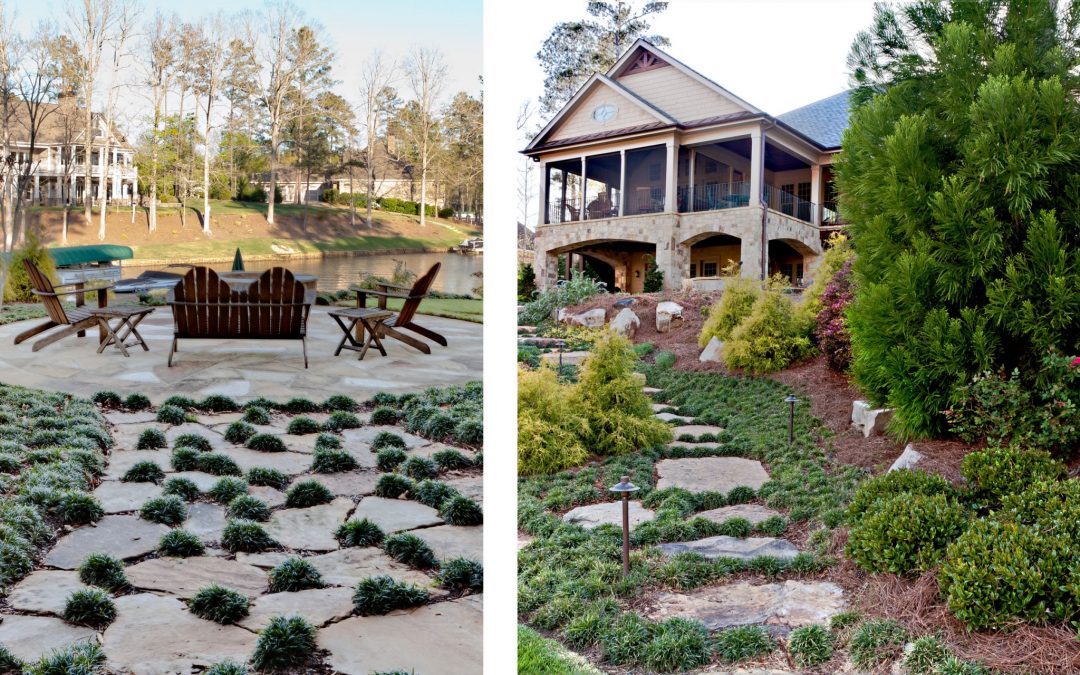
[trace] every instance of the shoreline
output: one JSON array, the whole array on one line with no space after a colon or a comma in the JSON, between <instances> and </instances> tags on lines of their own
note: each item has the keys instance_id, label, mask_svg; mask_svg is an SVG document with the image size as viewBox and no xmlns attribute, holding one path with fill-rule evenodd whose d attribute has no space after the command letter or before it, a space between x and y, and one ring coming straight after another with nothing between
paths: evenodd
<instances>
[{"instance_id":1,"label":"shoreline","mask_svg":"<svg viewBox=\"0 0 1080 675\"><path fill-rule=\"evenodd\" d=\"M381 255L393 255L435 253L457 253L452 248L430 247L414 247L410 248L360 249L353 250L287 253L244 256L244 261L270 261L309 260L351 257L371 257ZM162 266L177 264L209 264L232 263L233 255L225 256L186 258L145 259L136 257L129 261L123 261L122 267L139 267ZM481 254L458 253L462 255L483 255Z\"/></svg>"}]
</instances>

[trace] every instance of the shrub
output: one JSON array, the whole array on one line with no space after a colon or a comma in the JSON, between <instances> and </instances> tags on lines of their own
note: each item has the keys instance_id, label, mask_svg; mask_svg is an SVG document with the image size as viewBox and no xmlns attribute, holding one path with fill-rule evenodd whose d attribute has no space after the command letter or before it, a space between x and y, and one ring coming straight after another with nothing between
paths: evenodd
<instances>
[{"instance_id":1,"label":"shrub","mask_svg":"<svg viewBox=\"0 0 1080 675\"><path fill-rule=\"evenodd\" d=\"M320 448L316 448L313 455L312 471L318 473L333 473L349 471L356 469L360 466L357 461L348 451Z\"/></svg>"},{"instance_id":2,"label":"shrub","mask_svg":"<svg viewBox=\"0 0 1080 675\"><path fill-rule=\"evenodd\" d=\"M178 435L173 444L173 448L188 447L203 452L209 452L213 450L212 446L209 440L199 434L193 433Z\"/></svg>"},{"instance_id":3,"label":"shrub","mask_svg":"<svg viewBox=\"0 0 1080 675\"><path fill-rule=\"evenodd\" d=\"M240 406L231 398L223 395L213 394L206 397L195 406L201 410L207 412L215 413L234 412L239 410Z\"/></svg>"},{"instance_id":4,"label":"shrub","mask_svg":"<svg viewBox=\"0 0 1080 675\"><path fill-rule=\"evenodd\" d=\"M518 471L520 475L550 474L584 463L589 455L583 440L588 428L588 424L558 381L554 372L548 369L542 369L535 371L518 371Z\"/></svg>"},{"instance_id":5,"label":"shrub","mask_svg":"<svg viewBox=\"0 0 1080 675\"><path fill-rule=\"evenodd\" d=\"M969 514L964 507L942 495L900 494L884 500L876 501L850 529L846 552L860 567L869 571L902 574L927 571L937 565L946 547L961 535L968 523Z\"/></svg>"},{"instance_id":6,"label":"shrub","mask_svg":"<svg viewBox=\"0 0 1080 675\"><path fill-rule=\"evenodd\" d=\"M37 302L38 298L33 292L33 287L23 261L28 260L33 263L43 275L51 279L55 278L55 265L47 248L43 246L37 233L32 230L27 233L25 245L20 248L16 248L11 255L5 287L0 289L3 302L13 302L26 303Z\"/></svg>"},{"instance_id":7,"label":"shrub","mask_svg":"<svg viewBox=\"0 0 1080 675\"><path fill-rule=\"evenodd\" d=\"M243 494L232 499L228 504L228 518L241 519L263 522L269 520L271 513L269 506L262 500L254 496Z\"/></svg>"},{"instance_id":8,"label":"shrub","mask_svg":"<svg viewBox=\"0 0 1080 675\"><path fill-rule=\"evenodd\" d=\"M216 502L223 504L228 504L241 495L246 495L248 490L248 485L243 479L231 476L227 476L220 479L208 490L207 495Z\"/></svg>"},{"instance_id":9,"label":"shrub","mask_svg":"<svg viewBox=\"0 0 1080 675\"><path fill-rule=\"evenodd\" d=\"M77 491L66 491L61 497L56 507L56 512L64 524L71 525L81 525L99 521L104 515L104 511L98 499L90 494Z\"/></svg>"},{"instance_id":10,"label":"shrub","mask_svg":"<svg viewBox=\"0 0 1080 675\"><path fill-rule=\"evenodd\" d=\"M683 618L676 617L667 619L654 627L652 640L645 648L643 661L648 668L659 672L684 671L703 666L711 660L711 650L709 645L707 629L700 623Z\"/></svg>"},{"instance_id":11,"label":"shrub","mask_svg":"<svg viewBox=\"0 0 1080 675\"><path fill-rule=\"evenodd\" d=\"M168 444L164 433L158 429L152 428L146 428L140 435L138 439L136 449L141 450L150 450L167 448Z\"/></svg>"},{"instance_id":12,"label":"shrub","mask_svg":"<svg viewBox=\"0 0 1080 675\"><path fill-rule=\"evenodd\" d=\"M225 432L224 438L231 443L240 445L245 443L253 436L257 433L256 429L248 423L241 421L237 421L228 425Z\"/></svg>"},{"instance_id":13,"label":"shrub","mask_svg":"<svg viewBox=\"0 0 1080 675\"><path fill-rule=\"evenodd\" d=\"M303 508L328 503L334 499L333 493L321 483L315 480L304 480L296 483L287 491L285 505L290 508Z\"/></svg>"},{"instance_id":14,"label":"shrub","mask_svg":"<svg viewBox=\"0 0 1080 675\"><path fill-rule=\"evenodd\" d=\"M122 561L110 555L102 553L90 553L79 566L79 578L81 582L88 585L100 587L113 592L119 592L126 589L129 585L124 572L124 565Z\"/></svg>"},{"instance_id":15,"label":"shrub","mask_svg":"<svg viewBox=\"0 0 1080 675\"><path fill-rule=\"evenodd\" d=\"M655 358L655 364L658 368L665 369L669 369L673 367L677 360L677 355L672 352L664 350L658 353Z\"/></svg>"},{"instance_id":16,"label":"shrub","mask_svg":"<svg viewBox=\"0 0 1080 675\"><path fill-rule=\"evenodd\" d=\"M440 563L436 581L439 585L450 590L469 590L477 592L483 592L483 567L480 562L463 558L456 558Z\"/></svg>"},{"instance_id":17,"label":"shrub","mask_svg":"<svg viewBox=\"0 0 1080 675\"><path fill-rule=\"evenodd\" d=\"M176 406L168 405L162 405L158 410L156 417L156 421L162 423L172 425L180 425L186 423L186 413L183 409Z\"/></svg>"},{"instance_id":18,"label":"shrub","mask_svg":"<svg viewBox=\"0 0 1080 675\"><path fill-rule=\"evenodd\" d=\"M258 467L254 467L248 471L246 477L247 481L250 485L254 485L270 487L279 490L284 490L288 485L290 481L289 477L281 471L275 469Z\"/></svg>"},{"instance_id":19,"label":"shrub","mask_svg":"<svg viewBox=\"0 0 1080 675\"><path fill-rule=\"evenodd\" d=\"M429 478L433 478L438 475L438 467L435 462L427 458L419 456L410 456L400 467L400 471L414 480Z\"/></svg>"},{"instance_id":20,"label":"shrub","mask_svg":"<svg viewBox=\"0 0 1080 675\"><path fill-rule=\"evenodd\" d=\"M526 303L531 301L537 290L534 267L527 263L519 267L517 282L517 299L519 303Z\"/></svg>"},{"instance_id":21,"label":"shrub","mask_svg":"<svg viewBox=\"0 0 1080 675\"><path fill-rule=\"evenodd\" d=\"M386 406L380 406L373 411L370 417L370 423L374 425L393 425L397 423L400 418L400 413L394 408Z\"/></svg>"},{"instance_id":22,"label":"shrub","mask_svg":"<svg viewBox=\"0 0 1080 675\"><path fill-rule=\"evenodd\" d=\"M259 523L252 521L235 519L228 522L224 528L221 538L221 546L231 552L257 552L271 547L276 544Z\"/></svg>"},{"instance_id":23,"label":"shrub","mask_svg":"<svg viewBox=\"0 0 1080 675\"><path fill-rule=\"evenodd\" d=\"M165 556L184 558L204 555L205 548L199 537L192 533L181 529L173 529L163 535L159 541L157 552Z\"/></svg>"},{"instance_id":24,"label":"shrub","mask_svg":"<svg viewBox=\"0 0 1080 675\"><path fill-rule=\"evenodd\" d=\"M899 469L872 478L862 483L856 491L848 508L848 517L853 520L858 520L876 501L886 499L900 494L923 495L930 496L939 494L952 498L957 496L956 492L948 481L937 475L911 469Z\"/></svg>"},{"instance_id":25,"label":"shrub","mask_svg":"<svg viewBox=\"0 0 1080 675\"><path fill-rule=\"evenodd\" d=\"M189 603L189 610L198 617L224 625L233 623L248 615L249 611L249 601L246 596L236 591L217 584L212 584L199 590L191 599Z\"/></svg>"},{"instance_id":26,"label":"shrub","mask_svg":"<svg viewBox=\"0 0 1080 675\"><path fill-rule=\"evenodd\" d=\"M405 439L399 435L391 432L381 431L373 439L371 445L371 450L377 450L389 447L394 447L406 450L407 446Z\"/></svg>"},{"instance_id":27,"label":"shrub","mask_svg":"<svg viewBox=\"0 0 1080 675\"><path fill-rule=\"evenodd\" d=\"M419 569L429 569L435 567L437 563L434 553L425 541L415 535L404 533L398 533L386 537L383 542L383 547L387 554L397 561Z\"/></svg>"},{"instance_id":28,"label":"shrub","mask_svg":"<svg viewBox=\"0 0 1080 675\"><path fill-rule=\"evenodd\" d=\"M1065 467L1046 451L1015 448L989 448L970 453L962 459L961 471L975 497L996 505L1005 496L1023 491L1031 483L1045 480L1049 481L1056 480L1065 475Z\"/></svg>"},{"instance_id":29,"label":"shrub","mask_svg":"<svg viewBox=\"0 0 1080 675\"><path fill-rule=\"evenodd\" d=\"M214 475L223 476L240 476L242 472L238 464L230 456L220 453L200 453L196 460L196 468L201 471Z\"/></svg>"},{"instance_id":30,"label":"shrub","mask_svg":"<svg viewBox=\"0 0 1080 675\"><path fill-rule=\"evenodd\" d=\"M389 447L378 450L377 455L377 468L382 472L393 471L407 459L407 455L405 451L399 448L393 447Z\"/></svg>"},{"instance_id":31,"label":"shrub","mask_svg":"<svg viewBox=\"0 0 1080 675\"><path fill-rule=\"evenodd\" d=\"M280 406L281 411L291 414L305 414L319 412L319 406L308 399L300 397L295 397Z\"/></svg>"},{"instance_id":32,"label":"shrub","mask_svg":"<svg viewBox=\"0 0 1080 675\"><path fill-rule=\"evenodd\" d=\"M425 604L428 599L428 591L417 586L397 581L389 576L382 575L361 580L358 584L353 597L354 606L357 613L362 616L375 615L383 615L394 610L407 608Z\"/></svg>"},{"instance_id":33,"label":"shrub","mask_svg":"<svg viewBox=\"0 0 1080 675\"><path fill-rule=\"evenodd\" d=\"M329 433L321 433L317 436L314 448L316 450L323 449L328 450L341 449L343 445L341 438Z\"/></svg>"},{"instance_id":34,"label":"shrub","mask_svg":"<svg viewBox=\"0 0 1080 675\"><path fill-rule=\"evenodd\" d=\"M162 404L162 406L173 406L178 407L184 410L193 410L196 406L196 402L189 397L178 395L174 395L167 398Z\"/></svg>"},{"instance_id":35,"label":"shrub","mask_svg":"<svg viewBox=\"0 0 1080 675\"><path fill-rule=\"evenodd\" d=\"M23 675L95 675L102 671L102 667L106 659L105 654L101 647L94 641L83 641L62 649L57 649L41 657L35 664L26 664L23 671Z\"/></svg>"},{"instance_id":36,"label":"shrub","mask_svg":"<svg viewBox=\"0 0 1080 675\"><path fill-rule=\"evenodd\" d=\"M377 546L384 540L384 535L379 526L366 518L358 520L348 520L335 531L335 536L344 547L358 547Z\"/></svg>"},{"instance_id":37,"label":"shrub","mask_svg":"<svg viewBox=\"0 0 1080 675\"><path fill-rule=\"evenodd\" d=\"M439 511L441 517L450 525L469 526L479 525L483 523L483 511L477 502L462 495L457 495L444 502Z\"/></svg>"},{"instance_id":38,"label":"shrub","mask_svg":"<svg viewBox=\"0 0 1080 675\"><path fill-rule=\"evenodd\" d=\"M727 663L735 663L767 654L775 649L775 644L764 627L760 626L739 626L723 630L716 634L714 641L716 651L723 661Z\"/></svg>"},{"instance_id":39,"label":"shrub","mask_svg":"<svg viewBox=\"0 0 1080 675\"><path fill-rule=\"evenodd\" d=\"M187 517L187 510L183 500L176 496L170 495L147 500L140 510L140 517L148 521L171 526L181 524Z\"/></svg>"},{"instance_id":40,"label":"shrub","mask_svg":"<svg viewBox=\"0 0 1080 675\"><path fill-rule=\"evenodd\" d=\"M731 333L723 348L723 356L727 367L744 369L757 374L774 372L807 355L811 348L806 327L799 321L791 300L784 296L774 282L755 300L751 312Z\"/></svg>"},{"instance_id":41,"label":"shrub","mask_svg":"<svg viewBox=\"0 0 1080 675\"><path fill-rule=\"evenodd\" d=\"M246 447L250 449L265 452L286 452L287 448L281 438L273 435L260 433L249 438L246 443Z\"/></svg>"},{"instance_id":42,"label":"shrub","mask_svg":"<svg viewBox=\"0 0 1080 675\"><path fill-rule=\"evenodd\" d=\"M162 494L165 495L174 495L186 501L194 501L200 494L198 487L192 480L182 477L173 477L166 480L164 484Z\"/></svg>"},{"instance_id":43,"label":"shrub","mask_svg":"<svg viewBox=\"0 0 1080 675\"><path fill-rule=\"evenodd\" d=\"M868 621L855 630L849 643L849 651L852 662L857 668L868 670L895 659L901 654L908 637L906 630L895 621L886 619Z\"/></svg>"},{"instance_id":44,"label":"shrub","mask_svg":"<svg viewBox=\"0 0 1080 675\"><path fill-rule=\"evenodd\" d=\"M655 293L663 290L663 272L659 269L653 256L646 256L646 268L643 283L643 292L648 293Z\"/></svg>"},{"instance_id":45,"label":"shrub","mask_svg":"<svg viewBox=\"0 0 1080 675\"><path fill-rule=\"evenodd\" d=\"M95 588L74 591L67 599L63 615L64 620L70 623L102 629L112 623L116 616L116 609L113 600L106 592Z\"/></svg>"},{"instance_id":46,"label":"shrub","mask_svg":"<svg viewBox=\"0 0 1080 675\"><path fill-rule=\"evenodd\" d=\"M359 409L359 404L349 396L341 394L337 394L329 397L323 403L321 407L327 411L343 411L354 412Z\"/></svg>"},{"instance_id":47,"label":"shrub","mask_svg":"<svg viewBox=\"0 0 1080 675\"><path fill-rule=\"evenodd\" d=\"M315 651L315 628L303 618L299 616L274 616L265 628L260 631L258 641L252 659L253 664L256 668L271 670L299 666L306 662Z\"/></svg>"},{"instance_id":48,"label":"shrub","mask_svg":"<svg viewBox=\"0 0 1080 675\"><path fill-rule=\"evenodd\" d=\"M145 460L136 463L124 473L121 479L124 482L150 482L157 483L163 480L165 475L164 471L154 462Z\"/></svg>"},{"instance_id":49,"label":"shrub","mask_svg":"<svg viewBox=\"0 0 1080 675\"><path fill-rule=\"evenodd\" d=\"M433 454L432 458L439 467L444 470L457 470L469 468L473 465L472 461L461 452L452 448L438 451Z\"/></svg>"},{"instance_id":50,"label":"shrub","mask_svg":"<svg viewBox=\"0 0 1080 675\"><path fill-rule=\"evenodd\" d=\"M375 494L380 497L388 498L392 499L397 498L413 489L413 482L404 476L394 473L387 473L380 477L375 488Z\"/></svg>"},{"instance_id":51,"label":"shrub","mask_svg":"<svg viewBox=\"0 0 1080 675\"><path fill-rule=\"evenodd\" d=\"M267 409L259 406L246 407L242 420L248 424L257 425L269 425L271 421L270 415Z\"/></svg>"},{"instance_id":52,"label":"shrub","mask_svg":"<svg viewBox=\"0 0 1080 675\"><path fill-rule=\"evenodd\" d=\"M448 500L460 494L456 489L449 485L440 481L432 480L423 480L413 486L410 492L410 498L426 505L432 508L438 509Z\"/></svg>"},{"instance_id":53,"label":"shrub","mask_svg":"<svg viewBox=\"0 0 1080 675\"><path fill-rule=\"evenodd\" d=\"M752 279L738 276L730 276L725 279L724 289L720 300L711 307L698 338L699 346L704 348L714 336L721 341L727 341L733 331L744 319L750 315L755 302L761 294L760 283Z\"/></svg>"},{"instance_id":54,"label":"shrub","mask_svg":"<svg viewBox=\"0 0 1080 675\"><path fill-rule=\"evenodd\" d=\"M313 419L302 416L292 418L287 427L287 433L294 435L304 435L318 433L321 429L321 425Z\"/></svg>"},{"instance_id":55,"label":"shrub","mask_svg":"<svg viewBox=\"0 0 1080 675\"><path fill-rule=\"evenodd\" d=\"M287 559L272 569L270 573L270 584L269 589L271 593L299 591L309 589L322 588L324 584L320 572L308 561L302 558L293 556Z\"/></svg>"},{"instance_id":56,"label":"shrub","mask_svg":"<svg viewBox=\"0 0 1080 675\"><path fill-rule=\"evenodd\" d=\"M825 357L830 368L836 371L846 371L851 362L852 354L851 337L847 330L844 312L854 297L851 272L852 260L848 259L834 275L825 287L820 300L821 309L815 318L814 337L816 344Z\"/></svg>"},{"instance_id":57,"label":"shrub","mask_svg":"<svg viewBox=\"0 0 1080 675\"><path fill-rule=\"evenodd\" d=\"M121 397L114 391L105 390L94 393L91 399L93 402L105 408L116 409L121 407L122 405Z\"/></svg>"},{"instance_id":58,"label":"shrub","mask_svg":"<svg viewBox=\"0 0 1080 675\"><path fill-rule=\"evenodd\" d=\"M151 407L151 403L148 397L140 393L133 393L124 398L124 408L131 411L139 411L147 409Z\"/></svg>"},{"instance_id":59,"label":"shrub","mask_svg":"<svg viewBox=\"0 0 1080 675\"><path fill-rule=\"evenodd\" d=\"M801 626L791 631L788 640L788 648L797 666L802 667L812 667L828 661L832 657L833 645L833 636L825 627L818 625Z\"/></svg>"},{"instance_id":60,"label":"shrub","mask_svg":"<svg viewBox=\"0 0 1080 675\"><path fill-rule=\"evenodd\" d=\"M535 299L525 304L519 315L519 321L526 325L538 326L550 322L552 315L556 308L573 306L597 294L605 292L603 284L587 277L579 271L573 270L571 274L571 278L564 284L537 293Z\"/></svg>"},{"instance_id":61,"label":"shrub","mask_svg":"<svg viewBox=\"0 0 1080 675\"><path fill-rule=\"evenodd\" d=\"M324 426L327 431L339 431L358 428L362 426L362 421L353 413L348 411L341 410L331 413Z\"/></svg>"}]
</instances>

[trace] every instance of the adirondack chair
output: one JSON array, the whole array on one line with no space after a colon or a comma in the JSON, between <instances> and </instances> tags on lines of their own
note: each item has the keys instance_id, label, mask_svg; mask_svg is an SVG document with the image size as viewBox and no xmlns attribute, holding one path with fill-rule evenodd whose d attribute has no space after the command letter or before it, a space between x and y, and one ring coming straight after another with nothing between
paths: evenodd
<instances>
[{"instance_id":1,"label":"adirondack chair","mask_svg":"<svg viewBox=\"0 0 1080 675\"><path fill-rule=\"evenodd\" d=\"M303 349L305 368L309 366L306 348L306 325L315 293L307 290L287 269L279 267L270 268L243 290L234 290L211 269L197 266L189 270L165 299L173 311L175 331L168 363L171 368L179 339L268 339L301 340Z\"/></svg>"},{"instance_id":2,"label":"adirondack chair","mask_svg":"<svg viewBox=\"0 0 1080 675\"><path fill-rule=\"evenodd\" d=\"M99 319L93 315L91 310L83 306L85 293L96 291L98 296L98 307L107 307L107 292L112 286L103 287L87 291L81 283L54 286L49 278L39 270L35 264L28 259L22 259L32 287L32 293L40 298L49 316L49 320L17 335L14 341L16 345L28 339L58 326L66 326L62 330L51 333L33 344L32 351L37 352L47 346L74 334L84 338L87 328L99 326ZM76 295L76 307L69 311L59 298L71 295ZM71 287L71 290L57 290ZM104 340L104 332L99 337Z\"/></svg>"},{"instance_id":3,"label":"adirondack chair","mask_svg":"<svg viewBox=\"0 0 1080 675\"><path fill-rule=\"evenodd\" d=\"M401 298L405 301L401 310L380 324L380 337L389 336L413 347L426 354L431 354L430 347L424 342L403 333L399 329L407 329L431 340L443 346L448 346L445 337L417 324L413 320L422 300L427 296L433 282L441 268L441 263L436 263L410 287L381 282L374 290L354 286L349 289L357 293L357 307L362 308L366 307L366 295L372 295L378 297L378 307L386 310L387 298Z\"/></svg>"}]
</instances>

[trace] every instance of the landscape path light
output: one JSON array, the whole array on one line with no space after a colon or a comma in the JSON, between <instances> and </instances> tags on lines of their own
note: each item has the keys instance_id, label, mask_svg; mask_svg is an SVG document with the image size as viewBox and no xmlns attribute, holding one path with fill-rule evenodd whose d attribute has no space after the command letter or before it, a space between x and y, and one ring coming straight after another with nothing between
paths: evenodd
<instances>
[{"instance_id":1,"label":"landscape path light","mask_svg":"<svg viewBox=\"0 0 1080 675\"><path fill-rule=\"evenodd\" d=\"M784 399L789 405L789 444L794 444L794 417L795 405L799 400L793 393Z\"/></svg>"},{"instance_id":2,"label":"landscape path light","mask_svg":"<svg viewBox=\"0 0 1080 675\"><path fill-rule=\"evenodd\" d=\"M622 476L621 482L608 489L622 496L622 515L623 537L623 573L624 577L629 575L630 570L629 553L630 548L629 533L629 498L630 494L639 490L640 488L632 484L629 480L629 476Z\"/></svg>"}]
</instances>

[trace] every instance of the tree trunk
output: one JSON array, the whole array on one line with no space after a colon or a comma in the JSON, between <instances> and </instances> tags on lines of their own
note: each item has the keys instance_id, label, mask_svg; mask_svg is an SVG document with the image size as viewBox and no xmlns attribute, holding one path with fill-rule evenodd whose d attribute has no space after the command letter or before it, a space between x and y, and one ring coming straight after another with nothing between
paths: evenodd
<instances>
[{"instance_id":1,"label":"tree trunk","mask_svg":"<svg viewBox=\"0 0 1080 675\"><path fill-rule=\"evenodd\" d=\"M420 226L426 226L426 211L427 173L426 142L423 152L425 153L421 160L421 174L420 207Z\"/></svg>"},{"instance_id":2,"label":"tree trunk","mask_svg":"<svg viewBox=\"0 0 1080 675\"><path fill-rule=\"evenodd\" d=\"M354 193L353 178L354 167L350 163L349 172L349 185L350 217L350 226L355 229L355 218L356 214Z\"/></svg>"},{"instance_id":3,"label":"tree trunk","mask_svg":"<svg viewBox=\"0 0 1080 675\"><path fill-rule=\"evenodd\" d=\"M276 186L276 173L278 154L277 144L279 131L278 127L278 123L275 119L271 124L270 170L270 182L267 200L268 198L267 220L270 225L274 225L274 213Z\"/></svg>"},{"instance_id":4,"label":"tree trunk","mask_svg":"<svg viewBox=\"0 0 1080 675\"><path fill-rule=\"evenodd\" d=\"M110 165L109 159L110 149L108 136L106 134L104 146L99 157L99 165L101 168L101 173L99 181L99 187L101 194L101 201L99 213L99 220L98 239L104 241L106 237L106 221L108 197L108 177Z\"/></svg>"},{"instance_id":5,"label":"tree trunk","mask_svg":"<svg viewBox=\"0 0 1080 675\"><path fill-rule=\"evenodd\" d=\"M203 175L204 204L203 225L203 234L209 236L211 233L211 208L209 198L209 176L210 124L212 105L212 95L207 99L207 112L205 124Z\"/></svg>"},{"instance_id":6,"label":"tree trunk","mask_svg":"<svg viewBox=\"0 0 1080 675\"><path fill-rule=\"evenodd\" d=\"M87 226L90 226L92 222L92 202L91 179L92 173L91 166L91 162L93 135L93 130L91 106L91 102L87 99L86 104L84 134L84 215Z\"/></svg>"}]
</instances>

